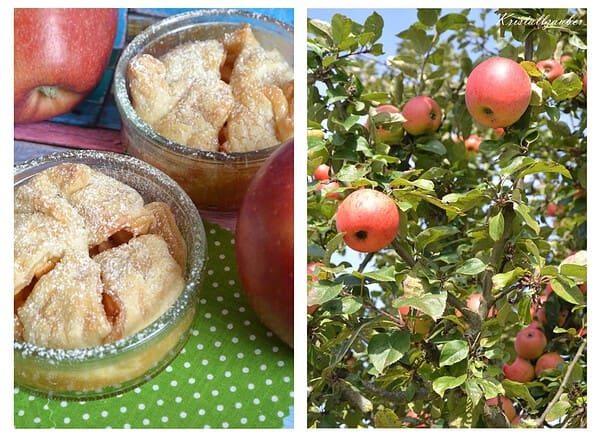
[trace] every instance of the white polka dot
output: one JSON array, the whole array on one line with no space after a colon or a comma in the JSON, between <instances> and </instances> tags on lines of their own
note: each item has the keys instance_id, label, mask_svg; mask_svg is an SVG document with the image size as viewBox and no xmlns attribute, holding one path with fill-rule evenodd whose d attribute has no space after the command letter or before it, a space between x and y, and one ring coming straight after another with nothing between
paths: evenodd
<instances>
[{"instance_id":1,"label":"white polka dot","mask_svg":"<svg viewBox=\"0 0 600 436\"><path fill-rule=\"evenodd\" d=\"M260 368L261 371L265 371L267 369L267 365L265 364L261 364L259 368Z\"/></svg>"},{"instance_id":2,"label":"white polka dot","mask_svg":"<svg viewBox=\"0 0 600 436\"><path fill-rule=\"evenodd\" d=\"M232 343L237 344L239 342L239 338L235 337L234 336L231 340Z\"/></svg>"},{"instance_id":3,"label":"white polka dot","mask_svg":"<svg viewBox=\"0 0 600 436\"><path fill-rule=\"evenodd\" d=\"M69 417L65 417L63 420L64 424L69 424L71 420L70 419Z\"/></svg>"},{"instance_id":4,"label":"white polka dot","mask_svg":"<svg viewBox=\"0 0 600 436\"><path fill-rule=\"evenodd\" d=\"M258 398L254 398L253 400L253 404L256 405L260 404L260 400Z\"/></svg>"},{"instance_id":5,"label":"white polka dot","mask_svg":"<svg viewBox=\"0 0 600 436\"><path fill-rule=\"evenodd\" d=\"M183 367L187 369L189 369L191 367L191 363L187 361L185 363L184 361Z\"/></svg>"},{"instance_id":6,"label":"white polka dot","mask_svg":"<svg viewBox=\"0 0 600 436\"><path fill-rule=\"evenodd\" d=\"M243 417L240 419L240 423L242 424L246 424L248 420L246 419L248 418Z\"/></svg>"},{"instance_id":7,"label":"white polka dot","mask_svg":"<svg viewBox=\"0 0 600 436\"><path fill-rule=\"evenodd\" d=\"M164 400L160 399L159 398L156 402L157 405L162 406L164 404Z\"/></svg>"},{"instance_id":8,"label":"white polka dot","mask_svg":"<svg viewBox=\"0 0 600 436\"><path fill-rule=\"evenodd\" d=\"M214 288L218 288L219 287L219 283L217 282L212 282L211 286Z\"/></svg>"},{"instance_id":9,"label":"white polka dot","mask_svg":"<svg viewBox=\"0 0 600 436\"><path fill-rule=\"evenodd\" d=\"M224 301L224 297L219 295L219 296L216 297L216 299L218 302L222 302Z\"/></svg>"},{"instance_id":10,"label":"white polka dot","mask_svg":"<svg viewBox=\"0 0 600 436\"><path fill-rule=\"evenodd\" d=\"M210 319L212 316L212 314L208 312L207 313L206 312L204 316L206 319Z\"/></svg>"},{"instance_id":11,"label":"white polka dot","mask_svg":"<svg viewBox=\"0 0 600 436\"><path fill-rule=\"evenodd\" d=\"M17 412L18 416L24 416L25 412L25 411L21 409L22 410L20 410Z\"/></svg>"},{"instance_id":12,"label":"white polka dot","mask_svg":"<svg viewBox=\"0 0 600 436\"><path fill-rule=\"evenodd\" d=\"M256 336L253 334L252 333L249 337L250 340L252 341L256 340Z\"/></svg>"},{"instance_id":13,"label":"white polka dot","mask_svg":"<svg viewBox=\"0 0 600 436\"><path fill-rule=\"evenodd\" d=\"M278 367L282 367L286 364L282 361L278 361L277 364Z\"/></svg>"},{"instance_id":14,"label":"white polka dot","mask_svg":"<svg viewBox=\"0 0 600 436\"><path fill-rule=\"evenodd\" d=\"M219 391L217 390L213 390L212 392L211 390L211 394L214 398L215 397L219 395Z\"/></svg>"},{"instance_id":15,"label":"white polka dot","mask_svg":"<svg viewBox=\"0 0 600 436\"><path fill-rule=\"evenodd\" d=\"M259 415L258 419L259 419L260 422L264 422L266 419L267 418L263 415Z\"/></svg>"},{"instance_id":16,"label":"white polka dot","mask_svg":"<svg viewBox=\"0 0 600 436\"><path fill-rule=\"evenodd\" d=\"M215 326L211 326L209 329L210 332L215 332L217 330Z\"/></svg>"},{"instance_id":17,"label":"white polka dot","mask_svg":"<svg viewBox=\"0 0 600 436\"><path fill-rule=\"evenodd\" d=\"M180 403L182 402L182 397L178 396L175 398L175 402L179 404Z\"/></svg>"},{"instance_id":18,"label":"white polka dot","mask_svg":"<svg viewBox=\"0 0 600 436\"><path fill-rule=\"evenodd\" d=\"M277 402L278 401L278 397L275 395L274 394L271 398L272 403L273 402Z\"/></svg>"},{"instance_id":19,"label":"white polka dot","mask_svg":"<svg viewBox=\"0 0 600 436\"><path fill-rule=\"evenodd\" d=\"M176 380L172 380L170 383L170 386L175 387L179 384L178 383Z\"/></svg>"},{"instance_id":20,"label":"white polka dot","mask_svg":"<svg viewBox=\"0 0 600 436\"><path fill-rule=\"evenodd\" d=\"M214 240L214 245L216 246L220 246L221 244L221 242L217 240L215 242Z\"/></svg>"},{"instance_id":21,"label":"white polka dot","mask_svg":"<svg viewBox=\"0 0 600 436\"><path fill-rule=\"evenodd\" d=\"M249 373L249 368L247 367L243 367L242 370L242 372L246 374Z\"/></svg>"},{"instance_id":22,"label":"white polka dot","mask_svg":"<svg viewBox=\"0 0 600 436\"><path fill-rule=\"evenodd\" d=\"M144 426L148 426L150 422L149 419L145 418L144 418L142 422L142 423Z\"/></svg>"},{"instance_id":23,"label":"white polka dot","mask_svg":"<svg viewBox=\"0 0 600 436\"><path fill-rule=\"evenodd\" d=\"M213 380L214 377L212 373L211 375L210 373L206 375L207 380Z\"/></svg>"},{"instance_id":24,"label":"white polka dot","mask_svg":"<svg viewBox=\"0 0 600 436\"><path fill-rule=\"evenodd\" d=\"M67 401L61 401L60 404L60 406L64 408L67 407L68 403Z\"/></svg>"},{"instance_id":25,"label":"white polka dot","mask_svg":"<svg viewBox=\"0 0 600 436\"><path fill-rule=\"evenodd\" d=\"M242 408L242 404L240 402L236 402L234 406L236 409L240 409Z\"/></svg>"},{"instance_id":26,"label":"white polka dot","mask_svg":"<svg viewBox=\"0 0 600 436\"><path fill-rule=\"evenodd\" d=\"M203 350L204 346L204 345L200 343L196 345L197 350L201 350L199 351Z\"/></svg>"},{"instance_id":27,"label":"white polka dot","mask_svg":"<svg viewBox=\"0 0 600 436\"><path fill-rule=\"evenodd\" d=\"M224 271L229 272L231 268L229 266L225 266L224 269Z\"/></svg>"},{"instance_id":28,"label":"white polka dot","mask_svg":"<svg viewBox=\"0 0 600 436\"><path fill-rule=\"evenodd\" d=\"M195 399L197 399L201 398L201 394L199 392L195 392L193 395L194 400Z\"/></svg>"},{"instance_id":29,"label":"white polka dot","mask_svg":"<svg viewBox=\"0 0 600 436\"><path fill-rule=\"evenodd\" d=\"M272 380L270 379L266 379L265 382L265 384L269 386L272 385Z\"/></svg>"},{"instance_id":30,"label":"white polka dot","mask_svg":"<svg viewBox=\"0 0 600 436\"><path fill-rule=\"evenodd\" d=\"M225 377L227 378L231 377L232 374L231 371L225 371L224 374Z\"/></svg>"},{"instance_id":31,"label":"white polka dot","mask_svg":"<svg viewBox=\"0 0 600 436\"><path fill-rule=\"evenodd\" d=\"M244 358L244 354L242 352L238 352L236 356L237 356L238 359L242 359Z\"/></svg>"},{"instance_id":32,"label":"white polka dot","mask_svg":"<svg viewBox=\"0 0 600 436\"><path fill-rule=\"evenodd\" d=\"M161 422L165 423L169 421L169 418L166 416L162 416L161 418Z\"/></svg>"},{"instance_id":33,"label":"white polka dot","mask_svg":"<svg viewBox=\"0 0 600 436\"><path fill-rule=\"evenodd\" d=\"M230 386L229 390L231 391L229 392L233 392L232 393L237 391L237 390L236 386Z\"/></svg>"},{"instance_id":34,"label":"white polka dot","mask_svg":"<svg viewBox=\"0 0 600 436\"><path fill-rule=\"evenodd\" d=\"M204 416L206 412L204 409L199 409L198 412L199 415Z\"/></svg>"},{"instance_id":35,"label":"white polka dot","mask_svg":"<svg viewBox=\"0 0 600 436\"><path fill-rule=\"evenodd\" d=\"M220 404L216 406L216 410L220 412L222 412L224 410L224 406L221 404Z\"/></svg>"},{"instance_id":36,"label":"white polka dot","mask_svg":"<svg viewBox=\"0 0 600 436\"><path fill-rule=\"evenodd\" d=\"M221 314L225 316L229 314L229 313L228 309L223 309L221 312Z\"/></svg>"},{"instance_id":37,"label":"white polka dot","mask_svg":"<svg viewBox=\"0 0 600 436\"><path fill-rule=\"evenodd\" d=\"M204 359L201 361L201 362L203 366L204 366L208 365L208 360Z\"/></svg>"},{"instance_id":38,"label":"white polka dot","mask_svg":"<svg viewBox=\"0 0 600 436\"><path fill-rule=\"evenodd\" d=\"M165 371L169 373L173 371L173 369L171 365L170 365L166 367L165 370Z\"/></svg>"},{"instance_id":39,"label":"white polka dot","mask_svg":"<svg viewBox=\"0 0 600 436\"><path fill-rule=\"evenodd\" d=\"M121 406L119 410L122 413L126 413L127 411L127 407L123 406Z\"/></svg>"},{"instance_id":40,"label":"white polka dot","mask_svg":"<svg viewBox=\"0 0 600 436\"><path fill-rule=\"evenodd\" d=\"M145 405L144 403L140 403L139 405L138 403L138 408L139 410L143 410L145 409Z\"/></svg>"},{"instance_id":41,"label":"white polka dot","mask_svg":"<svg viewBox=\"0 0 600 436\"><path fill-rule=\"evenodd\" d=\"M193 378L189 378L188 381L189 384L194 384L196 380L194 379L196 378L191 377Z\"/></svg>"},{"instance_id":42,"label":"white polka dot","mask_svg":"<svg viewBox=\"0 0 600 436\"><path fill-rule=\"evenodd\" d=\"M187 413L185 411L181 411L183 412L180 412L179 416L183 419L187 417Z\"/></svg>"},{"instance_id":43,"label":"white polka dot","mask_svg":"<svg viewBox=\"0 0 600 436\"><path fill-rule=\"evenodd\" d=\"M272 349L273 352L276 353L279 351L279 347L275 346L273 346Z\"/></svg>"},{"instance_id":44,"label":"white polka dot","mask_svg":"<svg viewBox=\"0 0 600 436\"><path fill-rule=\"evenodd\" d=\"M221 355L220 357L219 355L219 361L223 362L226 361L226 357L225 355Z\"/></svg>"},{"instance_id":45,"label":"white polka dot","mask_svg":"<svg viewBox=\"0 0 600 436\"><path fill-rule=\"evenodd\" d=\"M33 421L35 424L39 424L41 421L42 420L38 417L35 417L33 420Z\"/></svg>"},{"instance_id":46,"label":"white polka dot","mask_svg":"<svg viewBox=\"0 0 600 436\"><path fill-rule=\"evenodd\" d=\"M248 387L249 390L253 390L255 386L253 383L249 383L247 387Z\"/></svg>"},{"instance_id":47,"label":"white polka dot","mask_svg":"<svg viewBox=\"0 0 600 436\"><path fill-rule=\"evenodd\" d=\"M262 350L260 349L255 349L254 351L255 355L259 355L262 354Z\"/></svg>"},{"instance_id":48,"label":"white polka dot","mask_svg":"<svg viewBox=\"0 0 600 436\"><path fill-rule=\"evenodd\" d=\"M221 342L219 341L215 341L214 346L218 348L221 346Z\"/></svg>"},{"instance_id":49,"label":"white polka dot","mask_svg":"<svg viewBox=\"0 0 600 436\"><path fill-rule=\"evenodd\" d=\"M246 308L244 306L240 306L238 309L239 312L242 313L246 311Z\"/></svg>"},{"instance_id":50,"label":"white polka dot","mask_svg":"<svg viewBox=\"0 0 600 436\"><path fill-rule=\"evenodd\" d=\"M103 410L100 415L102 416L100 417L106 418L108 416L108 412L104 410Z\"/></svg>"},{"instance_id":51,"label":"white polka dot","mask_svg":"<svg viewBox=\"0 0 600 436\"><path fill-rule=\"evenodd\" d=\"M226 422L223 422L222 425L223 428L228 428L229 426L230 425Z\"/></svg>"}]
</instances>

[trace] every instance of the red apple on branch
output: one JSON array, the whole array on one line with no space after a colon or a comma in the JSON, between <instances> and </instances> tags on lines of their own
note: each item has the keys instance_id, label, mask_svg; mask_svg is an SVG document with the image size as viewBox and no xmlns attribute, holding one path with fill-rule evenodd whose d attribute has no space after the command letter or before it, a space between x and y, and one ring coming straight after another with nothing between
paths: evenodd
<instances>
[{"instance_id":1,"label":"red apple on branch","mask_svg":"<svg viewBox=\"0 0 600 436\"><path fill-rule=\"evenodd\" d=\"M71 9L43 8L29 9L15 8L14 13L14 121L18 123L41 121L68 112L83 100L98 84L102 77L112 51L117 27L117 9L87 9L81 8Z\"/></svg>"},{"instance_id":2,"label":"red apple on branch","mask_svg":"<svg viewBox=\"0 0 600 436\"><path fill-rule=\"evenodd\" d=\"M538 70L542 73L545 79L551 82L564 73L563 67L559 61L552 59L548 59L537 62L536 66Z\"/></svg>"},{"instance_id":3,"label":"red apple on branch","mask_svg":"<svg viewBox=\"0 0 600 436\"><path fill-rule=\"evenodd\" d=\"M483 126L495 128L509 126L518 121L528 108L531 96L531 81L526 71L516 62L510 59L496 56L483 61L473 69L467 80L465 95L465 101L469 112L473 118Z\"/></svg>"},{"instance_id":4,"label":"red apple on branch","mask_svg":"<svg viewBox=\"0 0 600 436\"><path fill-rule=\"evenodd\" d=\"M388 195L373 189L360 189L353 192L340 203L336 212L336 224L338 232L345 232L343 239L350 248L362 252L376 252L386 247L395 237L399 228L399 213L396 204Z\"/></svg>"},{"instance_id":5,"label":"red apple on branch","mask_svg":"<svg viewBox=\"0 0 600 436\"><path fill-rule=\"evenodd\" d=\"M442 123L442 112L438 102L427 96L415 96L407 101L402 110L402 114L405 119L404 128L409 134L417 136L418 135L428 134L436 132Z\"/></svg>"},{"instance_id":6,"label":"red apple on branch","mask_svg":"<svg viewBox=\"0 0 600 436\"><path fill-rule=\"evenodd\" d=\"M393 126L387 127L388 126L379 125L377 128L377 135L382 142L389 144L395 144L399 143L402 139L404 131L401 125L397 126ZM395 114L400 112L396 106L389 104L385 104L378 106L374 109L376 113L384 113ZM369 119L367 119L365 127L369 128Z\"/></svg>"},{"instance_id":7,"label":"red apple on branch","mask_svg":"<svg viewBox=\"0 0 600 436\"><path fill-rule=\"evenodd\" d=\"M280 146L259 169L252 181L244 197L239 213L236 226L235 247L237 266L241 284L249 303L265 326L293 348L294 328L294 283L293 279L294 261L294 186L293 182L294 166L294 143L291 141Z\"/></svg>"}]
</instances>

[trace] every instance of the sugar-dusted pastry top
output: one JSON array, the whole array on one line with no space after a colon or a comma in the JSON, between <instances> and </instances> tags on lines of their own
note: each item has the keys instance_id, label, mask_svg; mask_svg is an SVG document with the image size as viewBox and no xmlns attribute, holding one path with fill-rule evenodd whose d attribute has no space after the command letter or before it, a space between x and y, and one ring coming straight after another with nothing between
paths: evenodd
<instances>
[{"instance_id":1,"label":"sugar-dusted pastry top","mask_svg":"<svg viewBox=\"0 0 600 436\"><path fill-rule=\"evenodd\" d=\"M14 317L15 339L50 348L80 348L97 346L126 337L147 326L167 310L182 292L185 282L186 246L168 206L161 202L146 203L135 189L84 164L64 163L42 171L14 190Z\"/></svg>"},{"instance_id":2,"label":"sugar-dusted pastry top","mask_svg":"<svg viewBox=\"0 0 600 436\"><path fill-rule=\"evenodd\" d=\"M243 152L265 148L278 144L293 136L293 101L294 95L293 70L277 50L265 50L255 37L249 24L242 24L233 32L225 34L221 40L190 41L177 46L158 59L148 54L142 54L133 58L128 65L128 76L132 105L141 118L156 131L167 138L178 143L207 151Z\"/></svg>"}]
</instances>

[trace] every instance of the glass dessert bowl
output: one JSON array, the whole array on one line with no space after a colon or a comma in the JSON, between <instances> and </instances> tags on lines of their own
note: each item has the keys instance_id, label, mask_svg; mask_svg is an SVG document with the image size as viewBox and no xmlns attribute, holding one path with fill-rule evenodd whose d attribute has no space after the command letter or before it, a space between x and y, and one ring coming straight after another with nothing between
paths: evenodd
<instances>
[{"instance_id":1,"label":"glass dessert bowl","mask_svg":"<svg viewBox=\"0 0 600 436\"><path fill-rule=\"evenodd\" d=\"M76 336L78 324L62 330L52 324L46 331L49 340L41 343L36 340L36 332L22 335L20 322L31 318L23 309L36 290L62 264L66 254L54 264L54 269L34 281L33 288L23 302L16 292L17 275L17 248L15 248L15 310L14 379L16 385L34 393L49 397L82 400L105 397L123 392L141 384L155 376L176 356L186 343L194 319L206 262L206 238L204 228L196 207L185 192L171 179L162 172L131 156L112 153L83 150L49 155L16 165L14 169L14 191L30 184L39 175L47 170L83 164L97 174L113 179L122 185L137 191L146 205L163 205L168 208L171 228L177 229L181 250L180 254L167 255L181 277L175 290L169 289L171 276L161 286L173 296L165 308L159 310L146 322L130 332L124 326L122 335L90 345L73 347L57 345L63 339L60 334L67 338L72 334ZM52 304L52 291L46 291L42 312L30 322L32 331L39 326ZM160 239L158 233L165 233L163 244L170 252L172 246L166 233L149 231L149 234L132 237L120 246L129 246L132 240ZM106 245L99 254L95 253L89 259L95 259L111 251ZM108 309L102 293L107 316L120 316ZM162 219L156 218L151 225L162 226ZM89 327L85 332L95 335L98 329ZM129 310L128 316L133 320L136 315L134 310ZM69 311L68 304L63 307L59 304L59 310ZM15 238L20 232L16 222ZM15 205L19 204L20 197L16 197ZM15 209L15 215L23 211Z\"/></svg>"},{"instance_id":2,"label":"glass dessert bowl","mask_svg":"<svg viewBox=\"0 0 600 436\"><path fill-rule=\"evenodd\" d=\"M200 211L220 215L235 215L250 182L256 171L277 147L291 138L287 138L259 149L244 150L201 149L186 145L181 141L169 139L161 134L140 116L140 111L135 109L129 68L133 59L142 55L150 55L155 58L162 58L174 49L190 42L220 40L226 40L226 35L245 25L249 25L256 39L265 50L276 52L293 68L293 28L285 23L257 13L232 10L199 10L173 16L162 20L144 30L125 48L115 70L114 91L116 102L122 121L122 140L127 153L137 157L160 169L177 181L190 196ZM233 131L231 118L227 118L226 127L218 129L219 141L223 142L223 132L226 128L231 136ZM207 87L197 93L210 93L211 87ZM163 119L178 111L174 108ZM233 88L233 82L226 78L227 84ZM261 123L247 123L247 128ZM293 99L287 110L293 110ZM219 86L225 86L222 79Z\"/></svg>"}]
</instances>

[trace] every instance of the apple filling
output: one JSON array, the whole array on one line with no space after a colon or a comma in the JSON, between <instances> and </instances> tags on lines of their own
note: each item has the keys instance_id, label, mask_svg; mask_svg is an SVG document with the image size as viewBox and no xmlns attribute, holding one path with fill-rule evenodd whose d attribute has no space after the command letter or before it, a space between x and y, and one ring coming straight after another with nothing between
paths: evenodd
<instances>
[{"instance_id":1,"label":"apple filling","mask_svg":"<svg viewBox=\"0 0 600 436\"><path fill-rule=\"evenodd\" d=\"M250 26L245 23L219 40L192 41L178 45L158 59L148 54L140 54L130 61L127 72L132 104L139 116L156 131L168 139L187 146L207 151L244 152L277 145L293 136L293 70L278 51L264 49L255 37Z\"/></svg>"},{"instance_id":2,"label":"apple filling","mask_svg":"<svg viewBox=\"0 0 600 436\"><path fill-rule=\"evenodd\" d=\"M14 339L45 347L67 349L92 347L127 337L151 323L170 307L183 290L185 282L186 246L167 205L159 202L145 204L140 194L128 185L82 164L61 164L41 172L15 189L14 236Z\"/></svg>"}]
</instances>

